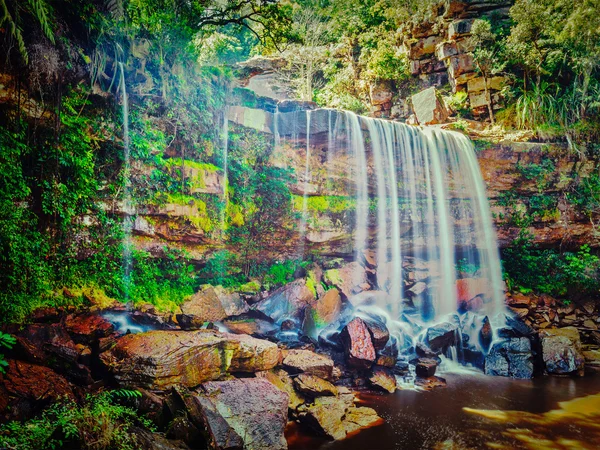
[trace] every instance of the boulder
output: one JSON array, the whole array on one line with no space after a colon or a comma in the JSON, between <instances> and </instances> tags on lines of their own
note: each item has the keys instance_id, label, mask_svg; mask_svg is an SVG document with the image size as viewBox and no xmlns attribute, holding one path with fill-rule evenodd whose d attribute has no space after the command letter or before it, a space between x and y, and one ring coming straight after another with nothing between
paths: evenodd
<instances>
[{"instance_id":1,"label":"boulder","mask_svg":"<svg viewBox=\"0 0 600 450\"><path fill-rule=\"evenodd\" d=\"M291 377L285 370L279 369L273 369L269 371L258 372L257 377L266 379L268 381L280 390L287 393L289 397L289 409L293 410L298 409L296 408L307 401L304 395L296 391Z\"/></svg>"},{"instance_id":2,"label":"boulder","mask_svg":"<svg viewBox=\"0 0 600 450\"><path fill-rule=\"evenodd\" d=\"M470 19L464 19L462 20L456 20L450 23L448 30L448 35L449 39L453 40L458 38L462 36L470 34L471 30L474 20Z\"/></svg>"},{"instance_id":3,"label":"boulder","mask_svg":"<svg viewBox=\"0 0 600 450\"><path fill-rule=\"evenodd\" d=\"M22 420L29 419L50 404L55 402L61 398L75 399L74 393L69 383L65 378L46 367L15 360L9 360L6 373L0 375L0 407L1 417L7 420Z\"/></svg>"},{"instance_id":4,"label":"boulder","mask_svg":"<svg viewBox=\"0 0 600 450\"><path fill-rule=\"evenodd\" d=\"M330 395L335 396L338 392L336 387L328 381L316 376L304 373L302 373L295 377L293 381L296 388L300 393L313 397L327 396Z\"/></svg>"},{"instance_id":5,"label":"boulder","mask_svg":"<svg viewBox=\"0 0 600 450\"><path fill-rule=\"evenodd\" d=\"M275 322L280 322L287 318L301 318L306 307L310 305L314 305L316 301L314 291L307 286L304 279L298 279L281 287L266 298L254 304L252 309L261 313L268 317Z\"/></svg>"},{"instance_id":6,"label":"boulder","mask_svg":"<svg viewBox=\"0 0 600 450\"><path fill-rule=\"evenodd\" d=\"M426 37L410 43L408 49L409 59L413 60L417 60L421 59L426 56L434 54L436 50L436 46L443 41L442 37L433 35L433 36Z\"/></svg>"},{"instance_id":7,"label":"boulder","mask_svg":"<svg viewBox=\"0 0 600 450\"><path fill-rule=\"evenodd\" d=\"M284 429L287 423L288 403L288 394L278 389L266 380L261 378L246 378L224 381L215 381L204 383L193 398L187 401L188 407L188 413L196 422L205 425L210 438L210 447L215 450L236 449L259 450L274 449L287 449L287 445L284 435Z\"/></svg>"},{"instance_id":8,"label":"boulder","mask_svg":"<svg viewBox=\"0 0 600 450\"><path fill-rule=\"evenodd\" d=\"M361 314L361 319L366 325L368 330L371 337L371 341L375 350L382 350L386 345L390 339L390 335L386 325L383 321L375 317L371 316L367 317Z\"/></svg>"},{"instance_id":9,"label":"boulder","mask_svg":"<svg viewBox=\"0 0 600 450\"><path fill-rule=\"evenodd\" d=\"M586 370L589 370L595 372L600 372L600 350L589 350L581 352L585 359L585 366Z\"/></svg>"},{"instance_id":10,"label":"boulder","mask_svg":"<svg viewBox=\"0 0 600 450\"><path fill-rule=\"evenodd\" d=\"M397 337L391 336L384 348L377 352L377 358L375 364L380 366L389 367L394 367L397 361L399 352L399 347Z\"/></svg>"},{"instance_id":11,"label":"boulder","mask_svg":"<svg viewBox=\"0 0 600 450\"><path fill-rule=\"evenodd\" d=\"M437 362L435 359L427 358L419 358L415 366L416 374L418 377L425 378L433 377L435 375L437 367Z\"/></svg>"},{"instance_id":12,"label":"boulder","mask_svg":"<svg viewBox=\"0 0 600 450\"><path fill-rule=\"evenodd\" d=\"M289 350L283 360L283 365L287 368L296 373L304 373L317 376L328 380L332 378L332 375L334 364L332 359L324 355L318 354L309 350Z\"/></svg>"},{"instance_id":13,"label":"boulder","mask_svg":"<svg viewBox=\"0 0 600 450\"><path fill-rule=\"evenodd\" d=\"M527 379L532 377L534 369L532 352L530 339L523 337L518 338L510 338L497 341L493 344L485 359L485 373L489 375L502 376Z\"/></svg>"},{"instance_id":14,"label":"boulder","mask_svg":"<svg viewBox=\"0 0 600 450\"><path fill-rule=\"evenodd\" d=\"M368 328L364 321L357 316L344 327L341 334L341 338L344 345L344 349L349 366L358 369L367 369L372 366L376 358L375 348L374 348Z\"/></svg>"},{"instance_id":15,"label":"boulder","mask_svg":"<svg viewBox=\"0 0 600 450\"><path fill-rule=\"evenodd\" d=\"M339 290L335 288L328 289L323 296L317 300L313 308L315 316L315 321L318 326L322 326L332 322L338 319L342 310L342 301Z\"/></svg>"},{"instance_id":16,"label":"boulder","mask_svg":"<svg viewBox=\"0 0 600 450\"><path fill-rule=\"evenodd\" d=\"M457 345L457 326L449 322L445 322L428 328L426 334L426 338L425 342L433 352L443 351L450 346Z\"/></svg>"},{"instance_id":17,"label":"boulder","mask_svg":"<svg viewBox=\"0 0 600 450\"><path fill-rule=\"evenodd\" d=\"M226 318L227 314L215 290L212 286L207 286L196 293L188 300L181 305L182 314L177 315L178 322L187 324L187 328L200 328L206 322L211 322L220 321Z\"/></svg>"},{"instance_id":18,"label":"boulder","mask_svg":"<svg viewBox=\"0 0 600 450\"><path fill-rule=\"evenodd\" d=\"M188 387L194 387L206 381L219 379L228 372L253 372L269 370L278 364L280 353L276 344L244 335L236 335L209 330L201 330L189 332L181 331L165 331L157 330L144 333L126 335L118 340L117 344L110 350L101 355L101 361L114 374L115 378L122 386L133 387L139 386L155 389L165 389L177 385Z\"/></svg>"},{"instance_id":19,"label":"boulder","mask_svg":"<svg viewBox=\"0 0 600 450\"><path fill-rule=\"evenodd\" d=\"M380 367L374 367L369 377L371 384L384 390L390 393L396 392L397 385L395 376L391 370Z\"/></svg>"},{"instance_id":20,"label":"boulder","mask_svg":"<svg viewBox=\"0 0 600 450\"><path fill-rule=\"evenodd\" d=\"M298 410L298 420L305 425L313 429L319 433L331 439L338 440L344 439L350 434L364 428L381 424L383 421L373 409L365 407L358 407L354 406L354 396L350 394L336 396L320 397L316 398L314 403L300 406Z\"/></svg>"},{"instance_id":21,"label":"boulder","mask_svg":"<svg viewBox=\"0 0 600 450\"><path fill-rule=\"evenodd\" d=\"M583 376L584 372L585 357L582 352L580 337L578 330L574 327L567 327L558 329L545 329L539 332L542 348L542 354L547 372L551 374L575 374Z\"/></svg>"},{"instance_id":22,"label":"boulder","mask_svg":"<svg viewBox=\"0 0 600 450\"><path fill-rule=\"evenodd\" d=\"M235 292L230 292L218 285L215 289L217 295L225 313L228 316L238 316L247 313L250 309L248 304L241 297L239 293Z\"/></svg>"},{"instance_id":23,"label":"boulder","mask_svg":"<svg viewBox=\"0 0 600 450\"><path fill-rule=\"evenodd\" d=\"M435 87L431 87L416 94L411 97L414 112L420 125L427 125L443 123L447 121L449 114L447 109L440 96L439 96Z\"/></svg>"},{"instance_id":24,"label":"boulder","mask_svg":"<svg viewBox=\"0 0 600 450\"><path fill-rule=\"evenodd\" d=\"M423 378L417 377L414 382L415 386L427 391L433 390L433 389L442 387L446 387L447 384L445 379L437 376L431 376L433 377Z\"/></svg>"},{"instance_id":25,"label":"boulder","mask_svg":"<svg viewBox=\"0 0 600 450\"><path fill-rule=\"evenodd\" d=\"M357 262L353 262L337 268L326 270L324 274L324 280L329 286L334 286L348 299L354 295L365 290L363 287L368 282L365 268Z\"/></svg>"}]
</instances>

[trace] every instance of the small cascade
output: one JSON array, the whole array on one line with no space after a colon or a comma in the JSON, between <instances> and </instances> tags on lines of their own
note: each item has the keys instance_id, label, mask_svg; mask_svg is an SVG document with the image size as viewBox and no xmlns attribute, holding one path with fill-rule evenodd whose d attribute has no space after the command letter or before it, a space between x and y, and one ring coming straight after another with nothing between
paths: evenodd
<instances>
[{"instance_id":1,"label":"small cascade","mask_svg":"<svg viewBox=\"0 0 600 450\"><path fill-rule=\"evenodd\" d=\"M125 73L123 63L119 61L120 75L121 73L120 86L122 101L123 131L124 161L123 166L124 189L123 202L123 211L124 215L123 226L123 251L122 260L123 260L124 294L125 298L128 302L131 288L131 275L133 266L132 251L133 246L132 239L133 220L134 208L132 203L131 188L131 181L130 177L131 173L130 150L129 123L129 115L128 98L125 79Z\"/></svg>"},{"instance_id":2,"label":"small cascade","mask_svg":"<svg viewBox=\"0 0 600 450\"><path fill-rule=\"evenodd\" d=\"M459 262L475 268L473 278L486 287L482 297L483 307L478 309L478 314L492 319L504 311L504 303L499 255L485 188L472 144L465 135L432 127L422 128L385 120L362 117L350 112L330 110L315 110L306 112L276 113L274 117L275 141L283 139L304 154L304 166L302 215L299 224L302 252L310 234L308 195L339 196L340 186L330 179L333 173L345 170L344 178L350 182L344 189L346 197L352 199L352 223L349 232L356 261L361 261L369 255L375 266L377 288L387 294L386 310L394 321L408 314L423 323L442 322L465 306L457 285L464 275L457 266ZM415 280L407 280L406 265L425 266L431 275L426 279L427 288L416 292L407 292L406 286L415 285ZM326 158L316 159L322 151L326 151ZM324 174L325 180L319 183L318 174Z\"/></svg>"}]
</instances>

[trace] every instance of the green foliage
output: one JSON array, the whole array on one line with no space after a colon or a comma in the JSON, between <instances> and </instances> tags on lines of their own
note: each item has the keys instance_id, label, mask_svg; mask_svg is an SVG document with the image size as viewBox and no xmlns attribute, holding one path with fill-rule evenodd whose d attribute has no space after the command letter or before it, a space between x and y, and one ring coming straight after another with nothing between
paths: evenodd
<instances>
[{"instance_id":1,"label":"green foliage","mask_svg":"<svg viewBox=\"0 0 600 450\"><path fill-rule=\"evenodd\" d=\"M39 417L23 422L10 422L0 427L0 445L9 449L38 450L66 448L76 448L92 450L112 449L125 450L132 450L139 447L133 427L138 426L153 430L153 426L150 421L140 416L135 409L120 404L114 399L123 397L109 391L94 395L88 395L81 406L71 400L65 399L49 407ZM140 396L134 395L128 399Z\"/></svg>"},{"instance_id":2,"label":"green foliage","mask_svg":"<svg viewBox=\"0 0 600 450\"><path fill-rule=\"evenodd\" d=\"M16 339L11 335L4 333L0 331L0 348L11 349L16 343ZM3 354L0 353L0 373L6 373L6 368L8 367L8 363L5 358Z\"/></svg>"},{"instance_id":3,"label":"green foliage","mask_svg":"<svg viewBox=\"0 0 600 450\"><path fill-rule=\"evenodd\" d=\"M551 180L551 176L556 172L556 164L550 159L545 157L540 164L534 163L524 165L519 162L516 165L516 170L526 179L535 182L538 192L542 192L547 187Z\"/></svg>"},{"instance_id":4,"label":"green foliage","mask_svg":"<svg viewBox=\"0 0 600 450\"><path fill-rule=\"evenodd\" d=\"M303 261L295 260L288 260L281 262L277 262L270 266L264 278L263 283L267 288L273 288L281 286L291 281L293 281L295 272L300 268L307 267L308 263Z\"/></svg>"},{"instance_id":5,"label":"green foliage","mask_svg":"<svg viewBox=\"0 0 600 450\"><path fill-rule=\"evenodd\" d=\"M529 290L561 297L579 298L588 295L598 295L600 288L600 258L590 252L590 248L586 245L582 246L577 252L567 252L561 253L557 250L536 248L532 243L531 236L522 232L511 247L503 250L502 255L505 277L510 285L514 288Z\"/></svg>"},{"instance_id":6,"label":"green foliage","mask_svg":"<svg viewBox=\"0 0 600 450\"><path fill-rule=\"evenodd\" d=\"M592 216L600 211L600 175L593 173L585 177L580 177L571 189L566 195L569 202L574 205L587 216L591 218Z\"/></svg>"}]
</instances>

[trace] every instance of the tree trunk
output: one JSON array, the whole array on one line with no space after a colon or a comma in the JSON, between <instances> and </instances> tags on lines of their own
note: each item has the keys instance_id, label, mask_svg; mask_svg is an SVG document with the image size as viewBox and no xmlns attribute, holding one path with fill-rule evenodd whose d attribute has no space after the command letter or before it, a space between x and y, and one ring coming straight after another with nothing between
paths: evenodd
<instances>
[{"instance_id":1,"label":"tree trunk","mask_svg":"<svg viewBox=\"0 0 600 450\"><path fill-rule=\"evenodd\" d=\"M484 92L488 109L489 114L491 123L492 125L496 122L495 121L493 110L493 106L492 101L491 94L488 88L488 79L484 72L483 79L484 77Z\"/></svg>"}]
</instances>

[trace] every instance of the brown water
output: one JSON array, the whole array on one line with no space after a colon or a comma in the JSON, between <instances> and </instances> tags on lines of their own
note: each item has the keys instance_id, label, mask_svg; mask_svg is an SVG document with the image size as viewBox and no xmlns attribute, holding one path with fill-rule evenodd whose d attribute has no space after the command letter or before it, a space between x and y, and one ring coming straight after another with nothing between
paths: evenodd
<instances>
[{"instance_id":1,"label":"brown water","mask_svg":"<svg viewBox=\"0 0 600 450\"><path fill-rule=\"evenodd\" d=\"M300 430L290 438L290 450L366 450L425 449L600 449L600 376L590 376L578 379L570 378L544 377L532 380L517 380L473 374L445 374L449 386L426 392L403 390L390 395L361 394L362 405L374 408L385 420L385 424L365 430L343 441L333 442L308 437Z\"/></svg>"}]
</instances>

